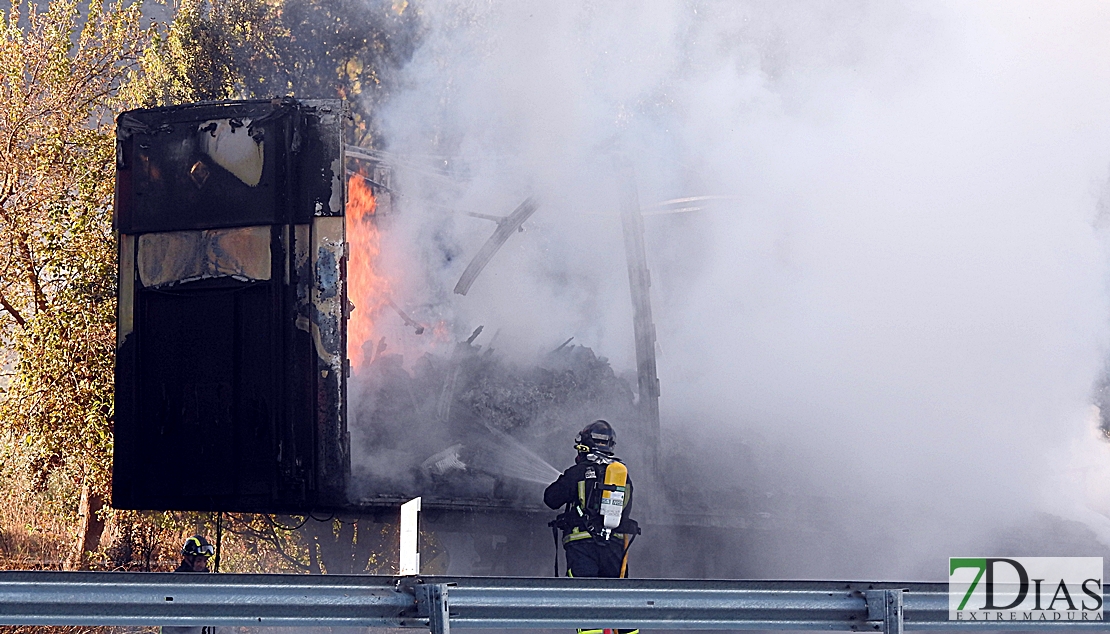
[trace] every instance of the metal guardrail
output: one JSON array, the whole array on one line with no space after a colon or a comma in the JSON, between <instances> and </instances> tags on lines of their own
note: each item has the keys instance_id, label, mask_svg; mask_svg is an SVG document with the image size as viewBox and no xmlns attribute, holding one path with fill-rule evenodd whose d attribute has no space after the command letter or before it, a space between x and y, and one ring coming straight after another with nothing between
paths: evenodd
<instances>
[{"instance_id":1,"label":"metal guardrail","mask_svg":"<svg viewBox=\"0 0 1110 634\"><path fill-rule=\"evenodd\" d=\"M431 629L434 634L449 634L451 628L614 628L762 630L770 629L900 633L904 630L1031 629L1105 628L1102 622L1049 623L1021 621L958 622L948 620L947 583L879 583L812 581L723 581L701 580L442 577L408 577L138 573L0 572L0 625L162 625L369 626Z\"/></svg>"}]
</instances>

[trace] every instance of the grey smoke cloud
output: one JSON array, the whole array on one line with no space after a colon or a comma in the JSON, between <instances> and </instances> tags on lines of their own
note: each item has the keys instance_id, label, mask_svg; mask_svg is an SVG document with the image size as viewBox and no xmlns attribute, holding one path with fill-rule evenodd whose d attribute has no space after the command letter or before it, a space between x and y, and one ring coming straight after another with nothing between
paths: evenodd
<instances>
[{"instance_id":1,"label":"grey smoke cloud","mask_svg":"<svg viewBox=\"0 0 1110 634\"><path fill-rule=\"evenodd\" d=\"M1091 433L1090 395L1107 350L1106 237L1096 221L1096 202L1110 163L1109 7L1096 3L683 2L679 1L522 3L447 1L422 3L426 40L405 72L405 86L380 113L389 151L431 163L446 156L461 186L453 189L422 172L400 169L396 178L405 196L382 252L410 303L448 320L461 336L483 323L501 352L524 359L571 336L610 359L617 371L633 367L631 320L613 156L622 152L633 164L643 205L689 195L725 195L700 213L646 218L660 352L663 422L671 437L740 437L749 445L761 485L811 493L833 501L831 522L851 533L880 537L900 558L862 564L853 544L831 554L829 570L794 566L802 574L938 575L944 557L991 546L991 531L1023 523L1040 510L1081 522L1110 546L1107 447ZM536 195L542 209L502 249L465 298L448 292L493 225L456 212L509 213L526 195Z\"/></svg>"}]
</instances>

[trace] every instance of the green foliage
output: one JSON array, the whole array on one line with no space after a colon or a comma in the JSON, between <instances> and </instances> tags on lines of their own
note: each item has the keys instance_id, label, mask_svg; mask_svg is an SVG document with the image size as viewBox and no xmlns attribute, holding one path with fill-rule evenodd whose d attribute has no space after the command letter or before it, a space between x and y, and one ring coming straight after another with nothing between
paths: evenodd
<instances>
[{"instance_id":1,"label":"green foliage","mask_svg":"<svg viewBox=\"0 0 1110 634\"><path fill-rule=\"evenodd\" d=\"M136 100L146 107L247 97L244 72L258 65L270 65L273 55L273 43L283 35L270 7L259 0L231 0L227 2L211 2L207 0L182 0L176 5L173 22L155 34L151 46L142 57L143 76L133 87Z\"/></svg>"},{"instance_id":2,"label":"green foliage","mask_svg":"<svg viewBox=\"0 0 1110 634\"><path fill-rule=\"evenodd\" d=\"M164 567L182 533L212 527L188 514L148 514L100 510L110 491L115 333L115 244L111 224L114 177L114 115L127 108L245 97L347 98L353 104L355 141L366 145L374 139L370 110L389 93L395 73L411 54L419 37L419 15L405 3L376 0L178 0L171 24L144 29L138 0L82 3L77 0L15 1L7 12L0 11L0 351L0 487L0 556L12 561L28 552L50 553L50 566L59 566L59 553L71 550L68 565L88 565L84 552L97 550L104 519L113 545L99 549L97 566L112 568ZM308 571L374 569L376 558L389 527L335 523L290 532L262 517L229 518L230 562L241 568ZM73 535L63 536L66 524L76 527ZM62 542L75 537L75 549Z\"/></svg>"},{"instance_id":3,"label":"green foliage","mask_svg":"<svg viewBox=\"0 0 1110 634\"><path fill-rule=\"evenodd\" d=\"M373 136L370 112L393 88L395 72L411 56L420 35L418 14L405 3L357 0L179 0L172 23L157 36L150 51L142 58L145 77L137 93L141 102L149 106L233 98L294 96L304 98L346 98L353 106L355 143L368 143Z\"/></svg>"},{"instance_id":4,"label":"green foliage","mask_svg":"<svg viewBox=\"0 0 1110 634\"><path fill-rule=\"evenodd\" d=\"M112 355L114 348L114 251L110 220L114 162L113 109L121 104L119 90L131 77L146 38L136 4L89 5L87 15L79 15L77 0L54 0L41 13L34 4L15 3L6 15L0 14L0 212L0 335L5 342L7 381L0 406L4 437L4 466L43 485L51 472L59 469L102 494L107 491L111 442Z\"/></svg>"}]
</instances>

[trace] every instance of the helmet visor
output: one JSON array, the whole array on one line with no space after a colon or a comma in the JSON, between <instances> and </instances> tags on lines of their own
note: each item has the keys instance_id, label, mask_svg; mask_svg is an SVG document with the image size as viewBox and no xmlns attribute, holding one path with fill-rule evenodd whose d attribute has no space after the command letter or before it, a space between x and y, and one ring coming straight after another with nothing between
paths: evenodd
<instances>
[{"instance_id":1,"label":"helmet visor","mask_svg":"<svg viewBox=\"0 0 1110 634\"><path fill-rule=\"evenodd\" d=\"M612 446L612 438L610 435L601 433L594 432L589 435L594 447L608 448Z\"/></svg>"},{"instance_id":2,"label":"helmet visor","mask_svg":"<svg viewBox=\"0 0 1110 634\"><path fill-rule=\"evenodd\" d=\"M182 550L182 555L197 556L202 556L208 558L213 557L215 553L215 548L211 544L205 543L203 544L199 543L195 540L190 540Z\"/></svg>"}]
</instances>

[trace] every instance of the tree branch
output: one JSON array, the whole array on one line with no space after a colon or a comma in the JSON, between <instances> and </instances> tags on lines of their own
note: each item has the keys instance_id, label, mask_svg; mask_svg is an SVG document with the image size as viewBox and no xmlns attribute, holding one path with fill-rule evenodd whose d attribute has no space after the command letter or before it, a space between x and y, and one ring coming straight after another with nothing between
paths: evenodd
<instances>
[{"instance_id":1,"label":"tree branch","mask_svg":"<svg viewBox=\"0 0 1110 634\"><path fill-rule=\"evenodd\" d=\"M4 292L0 292L0 307L10 315L22 329L26 327L26 321L19 311L14 308L3 293Z\"/></svg>"}]
</instances>

